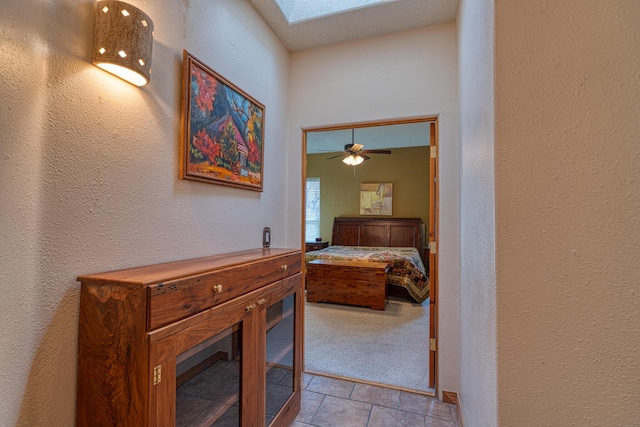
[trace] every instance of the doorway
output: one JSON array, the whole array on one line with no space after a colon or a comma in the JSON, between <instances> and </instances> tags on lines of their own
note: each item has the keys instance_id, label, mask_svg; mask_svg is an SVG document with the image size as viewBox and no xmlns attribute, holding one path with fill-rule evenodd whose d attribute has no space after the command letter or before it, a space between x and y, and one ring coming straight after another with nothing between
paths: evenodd
<instances>
[{"instance_id":1,"label":"doorway","mask_svg":"<svg viewBox=\"0 0 640 427\"><path fill-rule=\"evenodd\" d=\"M420 217L424 225L423 241L424 255L423 261L430 280L430 298L424 303L429 321L428 331L415 338L427 346L421 357L424 362L428 361L428 394L434 393L436 381L437 291L437 206L438 200L437 165L437 117L422 117L418 118L331 126L303 129L302 205L302 247L312 250L330 245L333 218L337 216L358 216L359 191L360 184L370 181L372 175L362 165L381 171L391 171L393 167L387 166L388 159L393 158L395 162L406 162L404 169L408 176L375 175L374 180L395 183L391 216L396 218L407 217ZM347 165L342 162L348 155L358 154L349 151L353 144L361 145L367 161L359 165ZM317 190L319 205L317 218L312 218L307 224L307 187L311 193ZM376 379L355 378L364 382L376 383ZM419 157L422 167L411 162ZM419 203L408 202L411 198ZM308 186L308 179L313 182Z\"/></svg>"}]
</instances>

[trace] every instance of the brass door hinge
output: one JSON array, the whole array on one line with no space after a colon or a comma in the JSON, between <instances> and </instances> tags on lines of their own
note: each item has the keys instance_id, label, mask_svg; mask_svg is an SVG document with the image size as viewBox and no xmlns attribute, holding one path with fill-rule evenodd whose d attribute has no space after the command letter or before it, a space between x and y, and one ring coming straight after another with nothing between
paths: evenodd
<instances>
[{"instance_id":1,"label":"brass door hinge","mask_svg":"<svg viewBox=\"0 0 640 427\"><path fill-rule=\"evenodd\" d=\"M431 241L429 244L429 249L431 254L437 254L437 244L435 241Z\"/></svg>"},{"instance_id":2,"label":"brass door hinge","mask_svg":"<svg viewBox=\"0 0 640 427\"><path fill-rule=\"evenodd\" d=\"M432 145L430 147L430 158L437 158L437 150L436 146Z\"/></svg>"},{"instance_id":3,"label":"brass door hinge","mask_svg":"<svg viewBox=\"0 0 640 427\"><path fill-rule=\"evenodd\" d=\"M434 338L430 338L429 341L429 350L432 351L436 351L436 339Z\"/></svg>"},{"instance_id":4,"label":"brass door hinge","mask_svg":"<svg viewBox=\"0 0 640 427\"><path fill-rule=\"evenodd\" d=\"M153 374L153 385L156 385L160 383L161 381L161 365L157 365L159 366L154 367Z\"/></svg>"}]
</instances>

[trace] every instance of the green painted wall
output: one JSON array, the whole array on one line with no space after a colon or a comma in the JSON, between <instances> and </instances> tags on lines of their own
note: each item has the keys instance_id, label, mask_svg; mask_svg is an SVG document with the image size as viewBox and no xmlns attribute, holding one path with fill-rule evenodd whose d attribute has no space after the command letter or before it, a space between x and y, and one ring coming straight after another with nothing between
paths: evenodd
<instances>
[{"instance_id":1,"label":"green painted wall","mask_svg":"<svg viewBox=\"0 0 640 427\"><path fill-rule=\"evenodd\" d=\"M423 147L392 149L392 155L370 155L371 159L355 167L355 180L354 176L354 167L345 165L340 158L326 160L336 154L327 153L307 155L307 177L319 177L321 190L321 233L323 240L330 240L332 231L334 217L342 216L359 217L360 183L393 182L393 194L392 217L419 217L428 229L429 219L429 147Z\"/></svg>"}]
</instances>

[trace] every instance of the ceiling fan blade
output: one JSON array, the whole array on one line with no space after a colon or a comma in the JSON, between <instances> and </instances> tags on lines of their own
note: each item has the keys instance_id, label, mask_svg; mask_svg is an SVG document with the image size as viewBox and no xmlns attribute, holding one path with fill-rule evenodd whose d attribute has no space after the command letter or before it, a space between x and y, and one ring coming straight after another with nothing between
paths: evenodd
<instances>
[{"instance_id":1,"label":"ceiling fan blade","mask_svg":"<svg viewBox=\"0 0 640 427\"><path fill-rule=\"evenodd\" d=\"M360 152L362 153L375 154L391 154L391 150L364 150Z\"/></svg>"},{"instance_id":2,"label":"ceiling fan blade","mask_svg":"<svg viewBox=\"0 0 640 427\"><path fill-rule=\"evenodd\" d=\"M327 160L334 159L339 157L343 157L344 155L345 154L341 154L327 158Z\"/></svg>"},{"instance_id":3,"label":"ceiling fan blade","mask_svg":"<svg viewBox=\"0 0 640 427\"><path fill-rule=\"evenodd\" d=\"M369 160L370 158L370 157L364 154L363 155L361 151L359 154L360 158L361 157L365 160Z\"/></svg>"},{"instance_id":4,"label":"ceiling fan blade","mask_svg":"<svg viewBox=\"0 0 640 427\"><path fill-rule=\"evenodd\" d=\"M364 149L364 146L360 144L351 144L353 145L349 148L353 151L358 151L362 150L363 147Z\"/></svg>"}]
</instances>

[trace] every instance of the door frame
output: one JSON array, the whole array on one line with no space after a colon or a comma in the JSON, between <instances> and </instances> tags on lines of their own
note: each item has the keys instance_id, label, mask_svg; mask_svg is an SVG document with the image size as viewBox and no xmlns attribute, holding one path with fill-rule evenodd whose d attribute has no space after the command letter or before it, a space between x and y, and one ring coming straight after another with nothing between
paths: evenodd
<instances>
[{"instance_id":1,"label":"door frame","mask_svg":"<svg viewBox=\"0 0 640 427\"><path fill-rule=\"evenodd\" d=\"M307 132L337 130L424 122L429 124L430 170L429 195L430 199L429 214L429 235L424 237L427 242L423 242L423 247L428 242L431 249L429 255L430 305L429 360L429 387L437 392L437 348L438 326L438 270L437 266L438 260L437 242L439 222L439 189L438 164L438 116L425 116L412 118L344 124L340 125L312 127L302 128L302 147L301 224L301 244L303 260L305 255L306 205L307 151ZM302 333L304 337L304 304L302 304ZM302 367L304 372L304 338L302 348ZM303 278L305 273L305 264L303 261L302 266Z\"/></svg>"}]
</instances>

